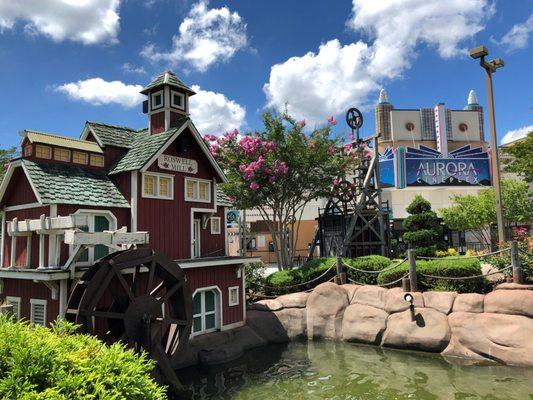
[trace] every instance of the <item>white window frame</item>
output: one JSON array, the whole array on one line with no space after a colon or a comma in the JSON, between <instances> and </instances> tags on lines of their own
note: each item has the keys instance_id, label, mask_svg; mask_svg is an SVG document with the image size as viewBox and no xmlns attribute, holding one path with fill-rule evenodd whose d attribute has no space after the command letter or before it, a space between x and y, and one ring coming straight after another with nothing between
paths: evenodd
<instances>
[{"instance_id":1,"label":"white window frame","mask_svg":"<svg viewBox=\"0 0 533 400\"><path fill-rule=\"evenodd\" d=\"M199 314L193 314L193 324L191 328L191 336L196 336L202 334L213 332L220 330L223 325L222 304L222 292L218 286L211 286L209 287L199 288L195 290L192 296L194 303L194 298L197 294L206 292L211 291L215 291L215 310L212 312L205 313L205 293L201 298L201 310ZM205 315L215 314L215 328L205 329ZM201 330L197 332L194 332L194 317L201 317Z\"/></svg>"},{"instance_id":2,"label":"white window frame","mask_svg":"<svg viewBox=\"0 0 533 400\"><path fill-rule=\"evenodd\" d=\"M181 110L185 110L185 95L182 93L175 91L171 90L170 95L171 103L171 107L176 108ZM179 105L174 103L174 95L181 97L182 101L182 106Z\"/></svg>"},{"instance_id":3,"label":"white window frame","mask_svg":"<svg viewBox=\"0 0 533 400\"><path fill-rule=\"evenodd\" d=\"M229 306L237 306L240 304L239 293L239 286L231 286L233 287L228 287L228 302ZM236 293L236 301L232 301L232 294L231 296L232 291L235 291Z\"/></svg>"},{"instance_id":4,"label":"white window frame","mask_svg":"<svg viewBox=\"0 0 533 400\"><path fill-rule=\"evenodd\" d=\"M151 110L154 110L159 109L164 107L164 90L160 90L151 94L150 98L151 106ZM154 97L155 97L160 94L161 96L161 104L156 106L155 104L154 106Z\"/></svg>"},{"instance_id":5,"label":"white window frame","mask_svg":"<svg viewBox=\"0 0 533 400\"><path fill-rule=\"evenodd\" d=\"M36 305L40 305L44 306L43 317L44 315L44 323L38 325L46 326L47 324L47 301L42 299L35 299L31 298L30 301L30 322L36 324L38 324L34 320L34 314L33 316L34 310L34 306Z\"/></svg>"},{"instance_id":6,"label":"white window frame","mask_svg":"<svg viewBox=\"0 0 533 400\"><path fill-rule=\"evenodd\" d=\"M16 315L14 312L14 315L18 321L20 319L21 309L21 297L11 296L6 296L5 300L6 304L10 304L11 305L16 304L17 306L17 311Z\"/></svg>"},{"instance_id":7,"label":"white window frame","mask_svg":"<svg viewBox=\"0 0 533 400\"><path fill-rule=\"evenodd\" d=\"M211 234L221 234L222 231L221 226L221 217L212 217L211 216L210 221ZM213 224L216 221L218 221L218 230L215 230Z\"/></svg>"},{"instance_id":8,"label":"white window frame","mask_svg":"<svg viewBox=\"0 0 533 400\"><path fill-rule=\"evenodd\" d=\"M174 200L174 175L148 172L142 174L142 185L141 192L143 198L148 198L166 200ZM170 179L169 197L159 196L159 179L162 177ZM155 177L155 183L154 187L156 195L145 194L145 176L151 176Z\"/></svg>"},{"instance_id":9,"label":"white window frame","mask_svg":"<svg viewBox=\"0 0 533 400\"><path fill-rule=\"evenodd\" d=\"M75 212L74 215L79 215L79 214L88 216L88 232L94 232L94 224L95 226L94 217L97 216L103 216L107 218L109 222L109 230L113 231L117 229L117 219L112 212L105 210L92 210L80 209ZM88 254L88 261L77 261L76 264L78 266L90 266L94 264L94 246L92 246L87 248ZM69 255L71 256L74 251L74 246L70 244L69 249Z\"/></svg>"},{"instance_id":10,"label":"white window frame","mask_svg":"<svg viewBox=\"0 0 533 400\"><path fill-rule=\"evenodd\" d=\"M206 179L192 178L186 177L184 180L184 191L185 201L192 202L206 203L210 203L212 194L211 181ZM207 192L208 196L207 200L199 198L199 182L208 183L208 190ZM187 185L190 181L196 183L194 192L196 197L192 197L192 198L188 196Z\"/></svg>"}]
</instances>

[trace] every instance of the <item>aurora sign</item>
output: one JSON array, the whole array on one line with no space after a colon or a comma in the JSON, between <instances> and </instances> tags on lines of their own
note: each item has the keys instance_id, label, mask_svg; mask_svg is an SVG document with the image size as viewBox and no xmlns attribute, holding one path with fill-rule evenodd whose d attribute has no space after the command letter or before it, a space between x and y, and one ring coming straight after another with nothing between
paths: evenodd
<instances>
[{"instance_id":1,"label":"aurora sign","mask_svg":"<svg viewBox=\"0 0 533 400\"><path fill-rule=\"evenodd\" d=\"M380 166L383 165L382 183L384 187L391 186L392 180L397 188L420 186L461 186L490 185L490 170L488 154L479 147L472 149L470 145L465 146L450 152L447 157L435 150L422 145L417 148L399 148L394 151L394 157L391 157L391 153L388 148L380 159ZM394 179L391 179L391 163L392 159L394 163Z\"/></svg>"}]
</instances>

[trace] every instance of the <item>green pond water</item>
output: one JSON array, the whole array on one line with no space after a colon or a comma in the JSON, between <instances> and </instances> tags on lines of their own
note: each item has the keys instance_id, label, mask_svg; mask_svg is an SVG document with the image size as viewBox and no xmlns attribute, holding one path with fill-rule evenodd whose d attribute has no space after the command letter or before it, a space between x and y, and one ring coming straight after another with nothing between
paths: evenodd
<instances>
[{"instance_id":1,"label":"green pond water","mask_svg":"<svg viewBox=\"0 0 533 400\"><path fill-rule=\"evenodd\" d=\"M214 368L189 368L180 372L181 379L188 385L194 399L252 399L256 400L343 399L520 399L533 400L533 369L504 366L478 366L458 365L456 360L452 363L438 355L385 349L346 343L320 342L311 342L263 347L249 352L242 358L232 363Z\"/></svg>"}]
</instances>

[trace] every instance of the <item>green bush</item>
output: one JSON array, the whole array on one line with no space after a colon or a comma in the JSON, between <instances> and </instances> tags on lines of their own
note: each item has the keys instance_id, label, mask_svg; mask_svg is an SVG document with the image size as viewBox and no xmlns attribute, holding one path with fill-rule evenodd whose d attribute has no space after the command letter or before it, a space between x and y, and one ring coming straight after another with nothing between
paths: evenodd
<instances>
[{"instance_id":1,"label":"green bush","mask_svg":"<svg viewBox=\"0 0 533 400\"><path fill-rule=\"evenodd\" d=\"M486 279L482 277L474 279L462 280L445 280L423 277L421 274L450 277L466 277L482 274L480 262L478 259L465 258L463 259L449 259L443 258L435 260L418 260L416 263L416 268L418 275L418 280L419 290L424 291L430 290L449 291L456 291L460 293L477 292L481 293L486 291L487 287L487 283ZM385 284L396 280L408 273L409 267L407 262L397 267L379 274L377 280L378 284ZM395 286L401 286L400 282Z\"/></svg>"},{"instance_id":2,"label":"green bush","mask_svg":"<svg viewBox=\"0 0 533 400\"><path fill-rule=\"evenodd\" d=\"M529 249L528 242L526 241L518 241L519 255L520 263L525 280L529 281L533 281L533 256ZM512 264L511 263L510 250L497 255L487 257L483 260L500 270ZM512 276L512 269L509 269L503 272L507 276ZM508 247L510 243L505 243L500 247Z\"/></svg>"},{"instance_id":3,"label":"green bush","mask_svg":"<svg viewBox=\"0 0 533 400\"><path fill-rule=\"evenodd\" d=\"M247 290L247 298L251 300L251 301L255 301L258 296L263 292L263 288L265 283L265 278L266 266L261 262L254 263L249 263L245 265L246 288Z\"/></svg>"},{"instance_id":4,"label":"green bush","mask_svg":"<svg viewBox=\"0 0 533 400\"><path fill-rule=\"evenodd\" d=\"M372 255L370 256L365 256L352 259L343 259L344 263L348 265L362 270L373 271L379 271L391 266L391 260L386 257L378 255ZM347 277L355 281L366 284L377 284L377 274L363 273L346 267Z\"/></svg>"},{"instance_id":5,"label":"green bush","mask_svg":"<svg viewBox=\"0 0 533 400\"><path fill-rule=\"evenodd\" d=\"M14 400L18 399L31 400L43 399L64 400L88 399L161 400L166 398L164 387L157 385L149 375L154 365L153 361L147 359L144 354L139 356L131 350L126 350L123 345L118 343L108 346L93 336L74 333L74 326L65 322L57 323L52 330L41 326L32 325L26 322L14 321L0 314L0 398Z\"/></svg>"}]
</instances>

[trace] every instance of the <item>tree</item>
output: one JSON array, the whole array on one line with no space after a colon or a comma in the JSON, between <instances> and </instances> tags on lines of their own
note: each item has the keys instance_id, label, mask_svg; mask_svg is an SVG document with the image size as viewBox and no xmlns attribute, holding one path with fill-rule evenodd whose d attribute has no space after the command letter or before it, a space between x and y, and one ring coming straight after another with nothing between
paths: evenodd
<instances>
[{"instance_id":1,"label":"tree","mask_svg":"<svg viewBox=\"0 0 533 400\"><path fill-rule=\"evenodd\" d=\"M523 178L526 182L531 183L533 182L533 130L525 138L517 141L502 149L503 153L511 157L503 160L504 165L504 171L516 173Z\"/></svg>"},{"instance_id":2,"label":"tree","mask_svg":"<svg viewBox=\"0 0 533 400\"><path fill-rule=\"evenodd\" d=\"M285 269L292 265L299 226L304 208L312 200L329 195L333 185L340 176L344 176L349 164L354 161L356 152L351 151L351 146L342 148L338 139L330 137L331 126L337 122L331 117L327 125L317 129L307 136L303 131L305 120L297 122L286 114L279 114L268 111L263 114L264 130L246 134L241 138L236 130L224 133L219 139L213 135L206 135L205 140L210 146L210 150L225 171L229 181L221 187L233 199L236 207L243 209L257 209L268 225L280 269Z\"/></svg>"},{"instance_id":3,"label":"tree","mask_svg":"<svg viewBox=\"0 0 533 400\"><path fill-rule=\"evenodd\" d=\"M436 250L440 250L446 248L443 238L443 230L438 217L436 213L431 210L431 204L421 196L417 194L406 210L411 215L404 220L403 225L407 231L403 236L404 241L414 249L417 255L424 256L434 256Z\"/></svg>"},{"instance_id":4,"label":"tree","mask_svg":"<svg viewBox=\"0 0 533 400\"><path fill-rule=\"evenodd\" d=\"M0 149L0 183L2 179L6 169L6 164L10 162L9 161L15 157L16 151L16 147L12 147L8 149Z\"/></svg>"},{"instance_id":5,"label":"tree","mask_svg":"<svg viewBox=\"0 0 533 400\"><path fill-rule=\"evenodd\" d=\"M453 230L460 231L471 231L478 239L482 243L490 246L491 240L489 226L497 221L496 217L494 191L492 187L483 189L476 195L457 195L452 198L453 205L447 208L441 209L439 212L444 224ZM533 218L533 193L526 182L513 179L502 179L502 198L504 219L507 223L511 222L520 223L529 223Z\"/></svg>"}]
</instances>

